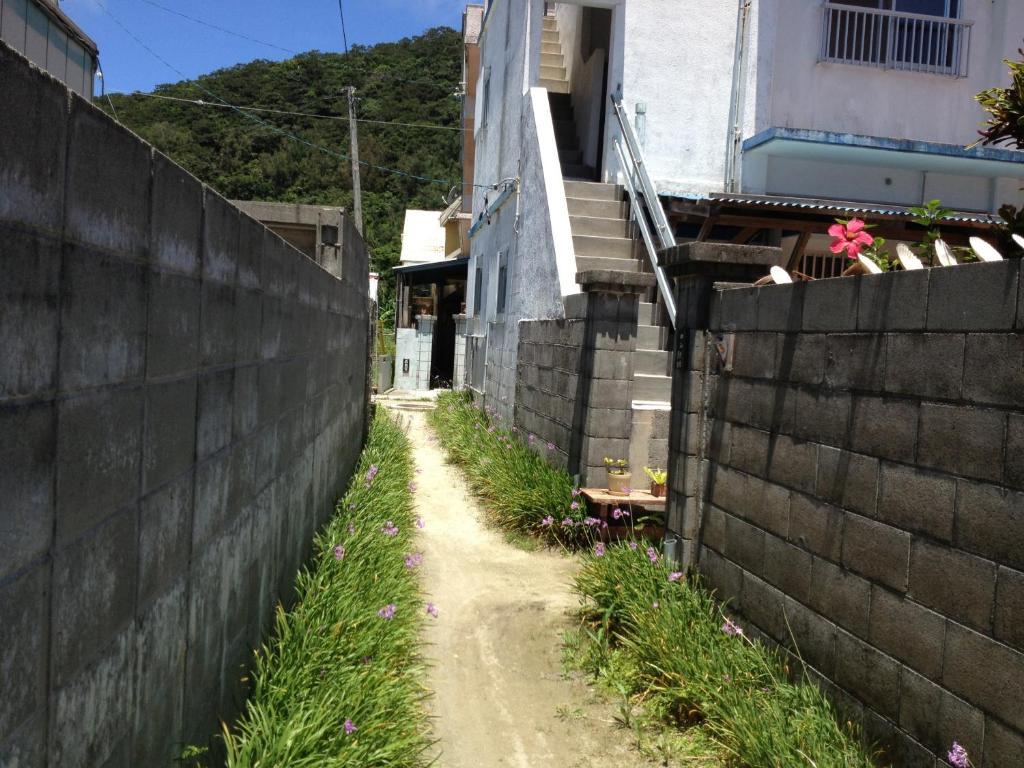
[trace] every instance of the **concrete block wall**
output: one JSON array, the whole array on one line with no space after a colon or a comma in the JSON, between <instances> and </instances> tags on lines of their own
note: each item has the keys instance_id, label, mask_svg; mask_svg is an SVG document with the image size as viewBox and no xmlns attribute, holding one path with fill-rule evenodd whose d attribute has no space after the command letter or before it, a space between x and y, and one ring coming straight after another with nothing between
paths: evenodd
<instances>
[{"instance_id":1,"label":"concrete block wall","mask_svg":"<svg viewBox=\"0 0 1024 768\"><path fill-rule=\"evenodd\" d=\"M468 330L468 319L466 315L456 315L454 367L453 380L452 386L454 390L463 390L467 387L466 358L467 347L466 338Z\"/></svg>"},{"instance_id":2,"label":"concrete block wall","mask_svg":"<svg viewBox=\"0 0 1024 768\"><path fill-rule=\"evenodd\" d=\"M577 297L568 319L520 321L515 400L515 421L517 428L541 438L550 461L579 476L584 486L603 486L607 477L603 457L625 458L630 455L630 440L633 424L632 398L633 356L636 346L639 302L636 294L590 292Z\"/></svg>"},{"instance_id":3,"label":"concrete block wall","mask_svg":"<svg viewBox=\"0 0 1024 768\"><path fill-rule=\"evenodd\" d=\"M673 521L711 585L769 639L788 646L791 632L802 654L845 713L859 718L888 761L900 766L941 766L953 740L965 745L977 767L1024 766L1024 459L1024 289L1019 260L912 272L723 291L712 301L711 334L734 349L724 368L715 352L715 372L706 378L681 370L676 376L712 404L698 442L673 444ZM703 493L687 484L706 472Z\"/></svg>"},{"instance_id":4,"label":"concrete block wall","mask_svg":"<svg viewBox=\"0 0 1024 768\"><path fill-rule=\"evenodd\" d=\"M429 316L417 316L415 328L398 329L396 333L396 353L394 385L396 389L413 391L430 389L430 374L432 359L433 329L436 318Z\"/></svg>"},{"instance_id":5,"label":"concrete block wall","mask_svg":"<svg viewBox=\"0 0 1024 768\"><path fill-rule=\"evenodd\" d=\"M0 467L0 766L167 766L185 743L205 743L244 701L243 666L271 623L277 600L289 596L293 577L357 459L366 418L367 286L365 251L352 258L340 282L61 84L0 44L0 101L8 106L0 123L0 273Z\"/></svg>"}]
</instances>

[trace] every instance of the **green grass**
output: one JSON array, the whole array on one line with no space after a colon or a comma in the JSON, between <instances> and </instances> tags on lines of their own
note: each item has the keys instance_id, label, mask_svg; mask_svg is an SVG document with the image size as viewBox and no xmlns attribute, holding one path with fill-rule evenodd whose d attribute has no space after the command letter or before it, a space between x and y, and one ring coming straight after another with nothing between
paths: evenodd
<instances>
[{"instance_id":1,"label":"green grass","mask_svg":"<svg viewBox=\"0 0 1024 768\"><path fill-rule=\"evenodd\" d=\"M420 631L426 615L415 570L405 568L405 556L414 549L415 522L409 485L412 478L411 446L401 428L381 410L375 419L357 471L332 520L316 538L314 560L297 577L298 604L289 613L279 608L272 638L257 656L253 673L254 690L237 725L224 733L229 768L329 766L427 766L430 735L424 708L424 668L420 653ZM377 611L390 604L397 606L392 620L380 617ZM399 530L393 538L381 532L390 520ZM380 469L370 483L366 479L372 465ZM346 734L345 721L350 720L358 730ZM334 548L345 547L339 560Z\"/></svg>"},{"instance_id":2,"label":"green grass","mask_svg":"<svg viewBox=\"0 0 1024 768\"><path fill-rule=\"evenodd\" d=\"M618 689L623 698L622 718L632 717L631 702L640 700L663 721L683 725L700 722L704 730L737 765L753 768L791 768L799 765L820 768L872 768L872 758L851 725L839 726L832 706L816 686L793 675L779 656L743 635L729 635L723 628L727 620L714 598L697 584L670 581L661 560L652 564L642 544L635 549L624 543L608 547L603 557L586 555L574 587L584 600L582 635L570 643L585 669Z\"/></svg>"},{"instance_id":3,"label":"green grass","mask_svg":"<svg viewBox=\"0 0 1024 768\"><path fill-rule=\"evenodd\" d=\"M428 419L450 461L461 469L471 490L480 500L490 522L513 537L530 535L539 536L554 543L571 544L586 538L585 527L577 524L585 518L584 504L573 510L573 481L567 473L549 465L543 456L544 446L531 447L529 437L503 426L484 412L474 407L465 393L447 392L438 397L437 407L428 414ZM570 517L574 526L544 525L542 521L549 516L559 521Z\"/></svg>"}]
</instances>

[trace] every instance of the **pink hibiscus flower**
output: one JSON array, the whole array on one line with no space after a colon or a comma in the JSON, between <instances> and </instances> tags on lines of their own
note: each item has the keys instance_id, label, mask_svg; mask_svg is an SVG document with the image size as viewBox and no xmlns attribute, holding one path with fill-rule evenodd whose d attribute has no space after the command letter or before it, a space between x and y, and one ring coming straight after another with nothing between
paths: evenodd
<instances>
[{"instance_id":1,"label":"pink hibiscus flower","mask_svg":"<svg viewBox=\"0 0 1024 768\"><path fill-rule=\"evenodd\" d=\"M849 259L857 259L863 248L874 243L874 239L865 229L864 221L854 218L845 223L835 223L828 230L828 234L834 238L830 248L833 253L838 254L845 250Z\"/></svg>"}]
</instances>

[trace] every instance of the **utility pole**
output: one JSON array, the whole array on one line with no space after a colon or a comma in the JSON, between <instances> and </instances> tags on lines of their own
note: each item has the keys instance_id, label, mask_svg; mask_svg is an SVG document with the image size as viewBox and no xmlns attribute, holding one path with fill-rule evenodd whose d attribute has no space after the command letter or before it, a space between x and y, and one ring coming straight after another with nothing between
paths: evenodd
<instances>
[{"instance_id":1,"label":"utility pole","mask_svg":"<svg viewBox=\"0 0 1024 768\"><path fill-rule=\"evenodd\" d=\"M355 89L352 85L347 88L349 115L351 148L350 149L352 181L353 185L355 225L359 234L363 235L363 223L361 197L361 189L358 144L358 132L355 105Z\"/></svg>"}]
</instances>

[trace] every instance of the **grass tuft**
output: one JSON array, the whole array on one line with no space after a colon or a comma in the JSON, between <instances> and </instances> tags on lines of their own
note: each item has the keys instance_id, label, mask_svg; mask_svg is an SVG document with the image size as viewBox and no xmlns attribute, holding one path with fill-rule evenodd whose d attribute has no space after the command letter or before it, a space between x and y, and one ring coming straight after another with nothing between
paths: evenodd
<instances>
[{"instance_id":1,"label":"grass tuft","mask_svg":"<svg viewBox=\"0 0 1024 768\"><path fill-rule=\"evenodd\" d=\"M753 768L789 768L794 765L821 768L872 768L873 762L852 725L839 726L831 704L814 684L793 678L780 656L742 634L734 634L715 599L698 584L670 580L660 558L653 564L644 547L625 544L609 546L602 557L586 555L574 586L584 600L583 642L576 640L575 654L588 672L621 685L624 703L634 698L646 701L664 720L681 725L698 722L737 764ZM624 704L622 717L629 717L628 704Z\"/></svg>"},{"instance_id":2,"label":"grass tuft","mask_svg":"<svg viewBox=\"0 0 1024 768\"><path fill-rule=\"evenodd\" d=\"M297 577L298 602L292 611L278 610L272 639L258 652L253 673L254 690L236 727L224 733L229 768L329 766L426 766L430 738L424 707L424 666L419 652L421 626L426 614L414 569L405 568L405 556L413 549L414 519L411 491L412 465L409 441L398 424L381 409L374 421L356 473L333 518L316 538L314 559ZM393 619L382 618L377 612L389 605L395 605ZM398 528L394 537L382 532L389 523ZM346 720L357 729L346 733Z\"/></svg>"},{"instance_id":3,"label":"grass tuft","mask_svg":"<svg viewBox=\"0 0 1024 768\"><path fill-rule=\"evenodd\" d=\"M480 500L490 522L511 535L536 535L555 543L568 544L584 537L583 526L544 525L542 521L549 516L559 521L570 517L574 522L583 521L586 505L580 504L573 510L573 483L567 472L552 467L541 454L547 447L539 445L539 452L530 447L530 437L513 428L508 429L474 406L466 393L446 392L439 396L436 408L428 414L428 419L450 461L461 469L471 490Z\"/></svg>"}]
</instances>

